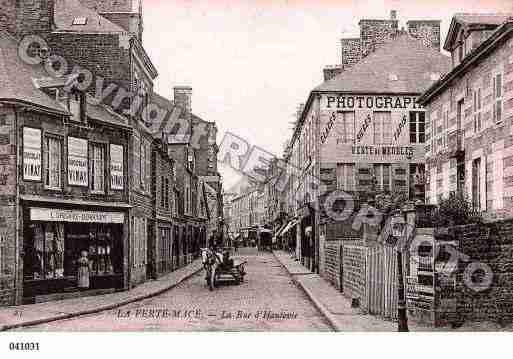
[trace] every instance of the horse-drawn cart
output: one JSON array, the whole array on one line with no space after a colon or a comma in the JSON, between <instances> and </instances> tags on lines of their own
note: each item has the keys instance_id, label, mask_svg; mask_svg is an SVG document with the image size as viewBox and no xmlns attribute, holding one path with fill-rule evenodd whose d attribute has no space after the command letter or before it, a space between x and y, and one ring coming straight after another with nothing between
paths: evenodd
<instances>
[{"instance_id":1,"label":"horse-drawn cart","mask_svg":"<svg viewBox=\"0 0 513 359\"><path fill-rule=\"evenodd\" d=\"M209 249L202 249L202 257L203 263L206 273L206 281L211 291L217 286L220 281L229 280L234 280L237 285L244 281L246 261L238 259L228 259L227 255L224 259L222 254L213 252Z\"/></svg>"}]
</instances>

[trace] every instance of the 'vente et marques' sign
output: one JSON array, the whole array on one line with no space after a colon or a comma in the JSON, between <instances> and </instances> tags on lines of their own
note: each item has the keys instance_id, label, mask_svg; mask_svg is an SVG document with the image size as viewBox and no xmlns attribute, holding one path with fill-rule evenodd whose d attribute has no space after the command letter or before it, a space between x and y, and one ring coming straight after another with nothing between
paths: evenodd
<instances>
[{"instance_id":1,"label":"'vente et marques' sign","mask_svg":"<svg viewBox=\"0 0 513 359\"><path fill-rule=\"evenodd\" d=\"M352 154L355 155L385 156L404 156L408 158L412 158L414 153L414 148L410 146L381 146L364 145L360 146L352 146Z\"/></svg>"}]
</instances>

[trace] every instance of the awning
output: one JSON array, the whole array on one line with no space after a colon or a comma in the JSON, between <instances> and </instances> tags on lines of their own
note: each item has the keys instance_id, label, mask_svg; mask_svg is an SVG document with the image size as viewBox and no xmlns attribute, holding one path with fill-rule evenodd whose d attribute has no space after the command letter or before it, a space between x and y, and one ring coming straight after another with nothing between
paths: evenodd
<instances>
[{"instance_id":1,"label":"awning","mask_svg":"<svg viewBox=\"0 0 513 359\"><path fill-rule=\"evenodd\" d=\"M297 220L293 220L289 222L289 223L282 232L281 235L283 235L285 234L296 225L297 225L299 221Z\"/></svg>"},{"instance_id":2,"label":"awning","mask_svg":"<svg viewBox=\"0 0 513 359\"><path fill-rule=\"evenodd\" d=\"M288 225L288 221L287 223L284 223L276 232L275 236L277 237L281 235L281 231Z\"/></svg>"}]
</instances>

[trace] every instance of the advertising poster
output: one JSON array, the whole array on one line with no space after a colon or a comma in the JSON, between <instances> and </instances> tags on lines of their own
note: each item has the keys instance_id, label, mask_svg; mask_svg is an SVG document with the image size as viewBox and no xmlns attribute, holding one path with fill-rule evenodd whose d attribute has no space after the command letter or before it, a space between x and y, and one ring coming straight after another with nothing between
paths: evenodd
<instances>
[{"instance_id":1,"label":"advertising poster","mask_svg":"<svg viewBox=\"0 0 513 359\"><path fill-rule=\"evenodd\" d=\"M123 158L124 158L123 150L123 146L119 145L111 144L110 147L110 166L111 182L110 187L114 190L123 190L124 186Z\"/></svg>"},{"instance_id":2,"label":"advertising poster","mask_svg":"<svg viewBox=\"0 0 513 359\"><path fill-rule=\"evenodd\" d=\"M24 127L23 130L23 180L40 181L41 179L41 130L39 129Z\"/></svg>"},{"instance_id":3,"label":"advertising poster","mask_svg":"<svg viewBox=\"0 0 513 359\"><path fill-rule=\"evenodd\" d=\"M88 186L88 169L87 158L88 145L87 140L78 138L68 137L68 181L69 185L78 186Z\"/></svg>"}]
</instances>

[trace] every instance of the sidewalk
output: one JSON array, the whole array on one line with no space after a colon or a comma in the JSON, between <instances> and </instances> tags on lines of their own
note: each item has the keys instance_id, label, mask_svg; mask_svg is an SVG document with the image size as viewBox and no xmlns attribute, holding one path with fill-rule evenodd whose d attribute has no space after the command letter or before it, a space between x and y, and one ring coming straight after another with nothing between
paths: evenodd
<instances>
[{"instance_id":1,"label":"sidewalk","mask_svg":"<svg viewBox=\"0 0 513 359\"><path fill-rule=\"evenodd\" d=\"M370 315L362 314L359 309L351 308L351 302L346 298L324 279L317 274L312 273L298 262L291 258L290 254L282 251L274 251L275 256L285 269L289 272L293 279L306 293L320 312L324 315L331 325L336 331L351 332L361 332L365 331L380 332L392 332L397 331L397 324L390 321L385 321Z\"/></svg>"},{"instance_id":2,"label":"sidewalk","mask_svg":"<svg viewBox=\"0 0 513 359\"><path fill-rule=\"evenodd\" d=\"M201 259L197 259L190 264L156 280L146 282L129 291L97 296L85 297L42 303L2 308L0 308L0 332L11 329L30 326L99 312L113 309L134 302L146 299L160 294L174 287L203 269Z\"/></svg>"}]
</instances>

